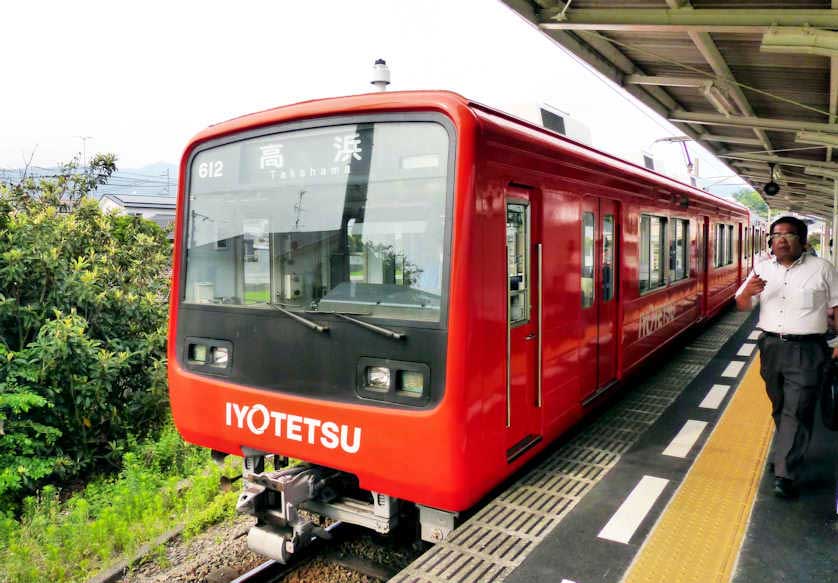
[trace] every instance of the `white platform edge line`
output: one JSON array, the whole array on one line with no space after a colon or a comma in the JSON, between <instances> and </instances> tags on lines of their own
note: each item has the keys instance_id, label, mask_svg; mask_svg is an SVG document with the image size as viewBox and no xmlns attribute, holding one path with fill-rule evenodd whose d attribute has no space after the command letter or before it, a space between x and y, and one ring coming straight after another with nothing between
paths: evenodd
<instances>
[{"instance_id":1,"label":"white platform edge line","mask_svg":"<svg viewBox=\"0 0 838 583\"><path fill-rule=\"evenodd\" d=\"M608 522L602 529L597 536L607 540L627 544L669 482L669 480L652 476L645 475L638 483Z\"/></svg>"},{"instance_id":2,"label":"white platform edge line","mask_svg":"<svg viewBox=\"0 0 838 583\"><path fill-rule=\"evenodd\" d=\"M751 343L745 342L739 349L736 356L750 357L756 347L756 343Z\"/></svg>"},{"instance_id":3,"label":"white platform edge line","mask_svg":"<svg viewBox=\"0 0 838 583\"><path fill-rule=\"evenodd\" d=\"M664 455L672 457L685 458L703 432L707 425L707 421L688 420L662 453Z\"/></svg>"},{"instance_id":4,"label":"white platform edge line","mask_svg":"<svg viewBox=\"0 0 838 583\"><path fill-rule=\"evenodd\" d=\"M731 361L725 369L721 376L731 378L736 378L743 368L746 362L738 361Z\"/></svg>"},{"instance_id":5,"label":"white platform edge line","mask_svg":"<svg viewBox=\"0 0 838 583\"><path fill-rule=\"evenodd\" d=\"M759 330L753 330L749 335L747 339L750 340L757 340L761 334L762 332Z\"/></svg>"},{"instance_id":6,"label":"white platform edge line","mask_svg":"<svg viewBox=\"0 0 838 583\"><path fill-rule=\"evenodd\" d=\"M714 384L710 389L704 399L699 405L699 408L712 409L716 409L718 408L730 389L730 385Z\"/></svg>"}]
</instances>

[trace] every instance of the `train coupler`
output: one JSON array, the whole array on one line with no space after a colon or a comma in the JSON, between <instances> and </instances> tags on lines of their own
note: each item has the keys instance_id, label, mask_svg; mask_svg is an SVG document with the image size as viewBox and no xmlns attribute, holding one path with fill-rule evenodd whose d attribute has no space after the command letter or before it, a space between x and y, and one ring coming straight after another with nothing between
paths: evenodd
<instances>
[{"instance_id":1,"label":"train coupler","mask_svg":"<svg viewBox=\"0 0 838 583\"><path fill-rule=\"evenodd\" d=\"M391 532L398 522L399 500L378 492L366 492L370 499L357 499L346 494L357 491L357 482L350 474L306 463L274 471L257 473L245 467L243 474L244 486L236 507L239 512L254 515L259 519L257 525L251 528L248 535L248 546L253 551L284 563L296 552L318 539L330 539L328 531L311 520L327 519L346 524L354 524L385 534Z\"/></svg>"},{"instance_id":2,"label":"train coupler","mask_svg":"<svg viewBox=\"0 0 838 583\"><path fill-rule=\"evenodd\" d=\"M309 520L298 524L293 527L288 526L282 527L271 524L257 525L250 528L247 539L248 548L254 552L282 563L286 565L294 554L318 539L328 540L332 535L326 530L313 524Z\"/></svg>"},{"instance_id":3,"label":"train coupler","mask_svg":"<svg viewBox=\"0 0 838 583\"><path fill-rule=\"evenodd\" d=\"M245 468L242 476L244 481L243 491L238 500L237 507L238 512L258 515L264 508L279 509L283 519L290 522L296 518L296 508L304 502L311 500L321 500L328 501L337 496L336 489L340 488L342 474L334 470L307 464L301 464L270 472L254 472Z\"/></svg>"},{"instance_id":4,"label":"train coupler","mask_svg":"<svg viewBox=\"0 0 838 583\"><path fill-rule=\"evenodd\" d=\"M317 466L302 464L270 472L255 473L246 467L243 473L244 487L237 504L237 512L255 515L261 522L249 530L248 537L248 547L255 552L283 563L287 562L291 555L319 538L329 538L328 532L298 512L302 504L314 500L327 502L334 498L343 476L340 472Z\"/></svg>"}]
</instances>

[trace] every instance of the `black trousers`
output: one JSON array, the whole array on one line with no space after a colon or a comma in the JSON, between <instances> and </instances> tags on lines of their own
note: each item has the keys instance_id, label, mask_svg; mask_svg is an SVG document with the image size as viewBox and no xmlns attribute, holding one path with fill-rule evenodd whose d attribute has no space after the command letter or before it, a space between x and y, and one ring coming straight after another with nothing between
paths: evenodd
<instances>
[{"instance_id":1,"label":"black trousers","mask_svg":"<svg viewBox=\"0 0 838 583\"><path fill-rule=\"evenodd\" d=\"M761 375L765 382L767 393L772 405L772 415L775 426L773 449L774 472L777 477L796 479L808 448L813 427L817 395L830 361L831 354L824 340L810 339L799 341L787 341L763 334L758 340L761 362Z\"/></svg>"}]
</instances>

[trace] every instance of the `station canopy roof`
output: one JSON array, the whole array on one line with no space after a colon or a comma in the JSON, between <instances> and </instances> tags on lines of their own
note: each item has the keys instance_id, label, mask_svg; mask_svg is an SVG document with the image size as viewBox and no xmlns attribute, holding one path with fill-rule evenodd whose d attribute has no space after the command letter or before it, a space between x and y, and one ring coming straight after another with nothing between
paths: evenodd
<instances>
[{"instance_id":1,"label":"station canopy roof","mask_svg":"<svg viewBox=\"0 0 838 583\"><path fill-rule=\"evenodd\" d=\"M834 182L838 177L838 123L838 0L569 0L502 0L546 34L716 154L732 170L761 193L773 211L789 211L815 217L832 218ZM770 163L775 164L774 175L781 191L771 198L761 191L771 175Z\"/></svg>"}]
</instances>

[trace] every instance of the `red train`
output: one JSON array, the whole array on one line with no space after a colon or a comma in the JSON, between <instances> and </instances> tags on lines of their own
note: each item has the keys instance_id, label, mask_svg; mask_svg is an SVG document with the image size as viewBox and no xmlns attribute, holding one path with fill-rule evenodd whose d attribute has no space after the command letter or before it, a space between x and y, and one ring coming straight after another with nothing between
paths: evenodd
<instances>
[{"instance_id":1,"label":"red train","mask_svg":"<svg viewBox=\"0 0 838 583\"><path fill-rule=\"evenodd\" d=\"M449 92L391 92L306 102L242 117L208 128L193 139L182 156L169 346L170 397L175 422L186 440L225 453L245 456L245 486L238 507L261 518L249 537L252 548L282 560L321 531L296 511L303 509L388 532L406 503L418 505L424 539L441 541L452 526L455 513L468 508L583 416L597 398L689 327L714 314L729 302L763 242L746 209ZM308 463L272 472L262 471L267 453L296 458Z\"/></svg>"}]
</instances>

